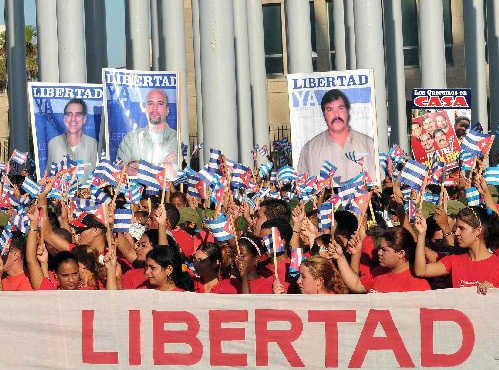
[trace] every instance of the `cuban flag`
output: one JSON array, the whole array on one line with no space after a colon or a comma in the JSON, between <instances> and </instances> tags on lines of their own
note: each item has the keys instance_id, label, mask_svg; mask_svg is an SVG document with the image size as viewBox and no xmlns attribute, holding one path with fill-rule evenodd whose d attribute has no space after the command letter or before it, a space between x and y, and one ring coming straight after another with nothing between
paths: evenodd
<instances>
[{"instance_id":1,"label":"cuban flag","mask_svg":"<svg viewBox=\"0 0 499 370\"><path fill-rule=\"evenodd\" d=\"M220 213L218 217L212 220L204 218L203 220L206 226L214 236L215 240L220 242L229 240L234 238L234 232L230 223L227 218L223 213Z\"/></svg>"},{"instance_id":2,"label":"cuban flag","mask_svg":"<svg viewBox=\"0 0 499 370\"><path fill-rule=\"evenodd\" d=\"M247 188L249 184L251 177L251 172L250 168L239 163L235 163L233 168L232 175L230 183L230 187L233 189L243 188Z\"/></svg>"},{"instance_id":3,"label":"cuban flag","mask_svg":"<svg viewBox=\"0 0 499 370\"><path fill-rule=\"evenodd\" d=\"M461 152L459 156L459 160L461 164L461 170L466 171L471 171L475 164L477 156L475 154L467 152Z\"/></svg>"},{"instance_id":4,"label":"cuban flag","mask_svg":"<svg viewBox=\"0 0 499 370\"><path fill-rule=\"evenodd\" d=\"M210 172L209 168L206 166L198 172L197 173L197 177L205 183L209 185L213 183L219 182L220 176L214 172Z\"/></svg>"},{"instance_id":5,"label":"cuban flag","mask_svg":"<svg viewBox=\"0 0 499 370\"><path fill-rule=\"evenodd\" d=\"M278 181L285 183L287 183L291 182L295 180L297 176L296 172L294 168L288 165L287 165L280 168L277 173Z\"/></svg>"},{"instance_id":6,"label":"cuban flag","mask_svg":"<svg viewBox=\"0 0 499 370\"><path fill-rule=\"evenodd\" d=\"M281 237L279 230L277 227L272 227L271 229L272 241L272 245L274 249L276 254L284 253L286 244L285 240Z\"/></svg>"},{"instance_id":7,"label":"cuban flag","mask_svg":"<svg viewBox=\"0 0 499 370\"><path fill-rule=\"evenodd\" d=\"M30 221L25 209L23 208L19 210L17 214L13 216L11 222L13 227L14 227L19 231L23 233L24 233L28 232L30 224Z\"/></svg>"},{"instance_id":8,"label":"cuban flag","mask_svg":"<svg viewBox=\"0 0 499 370\"><path fill-rule=\"evenodd\" d=\"M333 227L334 223L334 207L332 203L328 201L321 204L318 208L318 228L319 232L322 232L327 229L331 229Z\"/></svg>"},{"instance_id":9,"label":"cuban flag","mask_svg":"<svg viewBox=\"0 0 499 370\"><path fill-rule=\"evenodd\" d=\"M438 156L436 153L438 152L434 152L432 164L431 175L432 181L436 183L440 183L444 180L445 168L445 163L439 160Z\"/></svg>"},{"instance_id":10,"label":"cuban flag","mask_svg":"<svg viewBox=\"0 0 499 370\"><path fill-rule=\"evenodd\" d=\"M414 160L409 159L406 163L402 171L400 178L401 183L405 184L414 189L421 190L422 185L426 176L428 172L428 168L422 164Z\"/></svg>"},{"instance_id":11,"label":"cuban flag","mask_svg":"<svg viewBox=\"0 0 499 370\"><path fill-rule=\"evenodd\" d=\"M211 201L217 204L221 203L223 200L225 190L225 186L221 183L219 182L215 184L214 183L210 197Z\"/></svg>"},{"instance_id":12,"label":"cuban flag","mask_svg":"<svg viewBox=\"0 0 499 370\"><path fill-rule=\"evenodd\" d=\"M97 202L98 203L108 203L112 201L112 199L103 189L95 187L92 187L91 192L91 198Z\"/></svg>"},{"instance_id":13,"label":"cuban flag","mask_svg":"<svg viewBox=\"0 0 499 370\"><path fill-rule=\"evenodd\" d=\"M303 257L302 248L296 248L291 250L291 258L289 267L288 272L291 277L297 277L299 274L299 268L303 259Z\"/></svg>"},{"instance_id":14,"label":"cuban flag","mask_svg":"<svg viewBox=\"0 0 499 370\"><path fill-rule=\"evenodd\" d=\"M379 157L379 161L381 173L384 175L387 175L388 173L388 160L387 162L388 157L387 153L380 152L378 155Z\"/></svg>"},{"instance_id":15,"label":"cuban flag","mask_svg":"<svg viewBox=\"0 0 499 370\"><path fill-rule=\"evenodd\" d=\"M116 209L114 215L114 229L113 227L114 232L129 232L131 223L132 216L132 212L130 208L124 208L122 209Z\"/></svg>"},{"instance_id":16,"label":"cuban flag","mask_svg":"<svg viewBox=\"0 0 499 370\"><path fill-rule=\"evenodd\" d=\"M272 171L271 169L270 176L270 183L274 184L275 183L277 182L277 171L273 169Z\"/></svg>"},{"instance_id":17,"label":"cuban flag","mask_svg":"<svg viewBox=\"0 0 499 370\"><path fill-rule=\"evenodd\" d=\"M70 208L71 212L75 218L78 218L81 214L83 212L90 214L94 214L96 212L100 205L100 203L98 203L94 200L90 199L76 198L71 199Z\"/></svg>"},{"instance_id":18,"label":"cuban flag","mask_svg":"<svg viewBox=\"0 0 499 370\"><path fill-rule=\"evenodd\" d=\"M221 172L219 166L220 161L222 153L221 150L210 148L210 153L208 165L208 172L216 174L221 175Z\"/></svg>"},{"instance_id":19,"label":"cuban flag","mask_svg":"<svg viewBox=\"0 0 499 370\"><path fill-rule=\"evenodd\" d=\"M499 166L494 166L496 167L489 167L485 169L484 173L484 177L488 185L499 185Z\"/></svg>"},{"instance_id":20,"label":"cuban flag","mask_svg":"<svg viewBox=\"0 0 499 370\"><path fill-rule=\"evenodd\" d=\"M146 196L150 196L154 197L159 196L160 192L157 188L151 187L146 187L145 190L145 194Z\"/></svg>"},{"instance_id":21,"label":"cuban flag","mask_svg":"<svg viewBox=\"0 0 499 370\"><path fill-rule=\"evenodd\" d=\"M273 162L268 162L259 166L259 169L260 175L263 178L269 177L268 176L273 166Z\"/></svg>"},{"instance_id":22,"label":"cuban flag","mask_svg":"<svg viewBox=\"0 0 499 370\"><path fill-rule=\"evenodd\" d=\"M366 211L368 205L370 193L362 189L357 189L356 192L355 196L347 205L345 209L351 212L356 214L361 215Z\"/></svg>"},{"instance_id":23,"label":"cuban flag","mask_svg":"<svg viewBox=\"0 0 499 370\"><path fill-rule=\"evenodd\" d=\"M468 206L479 206L480 204L480 194L477 188L475 187L471 187L467 189L466 190L466 198Z\"/></svg>"},{"instance_id":24,"label":"cuban flag","mask_svg":"<svg viewBox=\"0 0 499 370\"><path fill-rule=\"evenodd\" d=\"M0 236L0 243L1 255L3 256L7 255L10 249L10 247L13 235L12 230L12 226L9 221L5 226Z\"/></svg>"},{"instance_id":25,"label":"cuban flag","mask_svg":"<svg viewBox=\"0 0 499 370\"><path fill-rule=\"evenodd\" d=\"M266 248L267 252L271 254L273 253L272 242L272 234L267 234L269 235L265 235L262 239L263 243Z\"/></svg>"},{"instance_id":26,"label":"cuban flag","mask_svg":"<svg viewBox=\"0 0 499 370\"><path fill-rule=\"evenodd\" d=\"M409 199L409 200L404 207L408 215L410 224L415 222L416 212L416 206L415 202L411 199Z\"/></svg>"},{"instance_id":27,"label":"cuban flag","mask_svg":"<svg viewBox=\"0 0 499 370\"><path fill-rule=\"evenodd\" d=\"M354 151L350 152L345 153L346 158L356 163L361 166L365 165L364 164L365 157L369 154L367 153L357 153Z\"/></svg>"},{"instance_id":28,"label":"cuban flag","mask_svg":"<svg viewBox=\"0 0 499 370\"><path fill-rule=\"evenodd\" d=\"M437 194L429 192L425 192L423 195L423 200L430 202L436 205L437 207L439 204L440 198L439 194Z\"/></svg>"},{"instance_id":29,"label":"cuban flag","mask_svg":"<svg viewBox=\"0 0 499 370\"><path fill-rule=\"evenodd\" d=\"M127 202L132 204L137 203L141 200L142 196L143 187L135 183L130 183L126 190L125 197L127 201Z\"/></svg>"},{"instance_id":30,"label":"cuban flag","mask_svg":"<svg viewBox=\"0 0 499 370\"><path fill-rule=\"evenodd\" d=\"M392 159L394 162L399 163L403 163L407 155L398 145L393 145L390 150L388 154Z\"/></svg>"},{"instance_id":31,"label":"cuban flag","mask_svg":"<svg viewBox=\"0 0 499 370\"><path fill-rule=\"evenodd\" d=\"M98 163L94 171L94 176L107 182L112 186L117 186L120 177L122 168L115 165L109 160L105 159L101 159Z\"/></svg>"},{"instance_id":32,"label":"cuban flag","mask_svg":"<svg viewBox=\"0 0 499 370\"><path fill-rule=\"evenodd\" d=\"M362 172L360 174L351 179L347 181L340 187L338 191L338 195L340 198L343 205L346 205L351 200L355 198L356 191L359 187L363 186L363 178L364 176Z\"/></svg>"},{"instance_id":33,"label":"cuban flag","mask_svg":"<svg viewBox=\"0 0 499 370\"><path fill-rule=\"evenodd\" d=\"M41 190L41 186L34 181L28 177L26 177L22 185L22 189L28 193L32 198L36 198Z\"/></svg>"},{"instance_id":34,"label":"cuban flag","mask_svg":"<svg viewBox=\"0 0 499 370\"><path fill-rule=\"evenodd\" d=\"M200 192L199 191L197 187L198 183L201 182L196 176L188 175L187 185L187 194L197 198L201 198Z\"/></svg>"},{"instance_id":35,"label":"cuban flag","mask_svg":"<svg viewBox=\"0 0 499 370\"><path fill-rule=\"evenodd\" d=\"M461 153L468 152L477 155L485 155L490 145L491 135L483 133L470 129L469 129L463 139L461 143Z\"/></svg>"},{"instance_id":36,"label":"cuban flag","mask_svg":"<svg viewBox=\"0 0 499 370\"><path fill-rule=\"evenodd\" d=\"M319 176L320 180L327 180L334 175L337 170L337 168L331 161L327 160L321 165L320 172Z\"/></svg>"},{"instance_id":37,"label":"cuban flag","mask_svg":"<svg viewBox=\"0 0 499 370\"><path fill-rule=\"evenodd\" d=\"M10 159L16 163L20 165L24 165L26 162L28 158L28 153L19 151L16 149L15 148Z\"/></svg>"},{"instance_id":38,"label":"cuban flag","mask_svg":"<svg viewBox=\"0 0 499 370\"><path fill-rule=\"evenodd\" d=\"M163 168L159 166L154 165L144 160L140 160L137 174L136 181L148 187L153 188L159 190L163 187L163 181L160 182L160 180L164 180L163 173Z\"/></svg>"}]
</instances>

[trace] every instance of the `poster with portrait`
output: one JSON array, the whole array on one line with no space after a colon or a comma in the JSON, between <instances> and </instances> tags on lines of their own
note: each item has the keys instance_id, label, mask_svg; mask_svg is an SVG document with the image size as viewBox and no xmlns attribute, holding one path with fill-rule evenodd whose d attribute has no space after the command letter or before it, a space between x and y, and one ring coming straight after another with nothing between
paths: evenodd
<instances>
[{"instance_id":1,"label":"poster with portrait","mask_svg":"<svg viewBox=\"0 0 499 370\"><path fill-rule=\"evenodd\" d=\"M127 164L137 162L142 159L157 165L163 165L167 163L179 164L181 152L179 148L180 144L181 126L177 112L179 98L178 81L178 76L176 72L159 71L141 71L118 69L103 69L102 75L104 90L104 112L106 119L106 132L107 156L113 161L118 158Z\"/></svg>"},{"instance_id":2,"label":"poster with portrait","mask_svg":"<svg viewBox=\"0 0 499 370\"><path fill-rule=\"evenodd\" d=\"M359 70L288 74L288 87L293 165L299 173L306 173L317 176L324 161L329 160L338 168L333 178L335 185L340 185L364 170L368 173L373 183L380 184L376 119L374 97L374 78L372 70L362 69ZM356 162L347 157L353 155L360 160Z\"/></svg>"},{"instance_id":3,"label":"poster with portrait","mask_svg":"<svg viewBox=\"0 0 499 370\"><path fill-rule=\"evenodd\" d=\"M84 168L87 175L95 166L100 147L103 143L99 143L101 125L103 88L98 84L48 83L32 82L28 86L28 92L31 115L32 134L35 157L37 178L43 177L53 161L59 164L65 158L66 154L70 154L72 159L88 165Z\"/></svg>"},{"instance_id":4,"label":"poster with portrait","mask_svg":"<svg viewBox=\"0 0 499 370\"><path fill-rule=\"evenodd\" d=\"M411 149L415 160L432 169L434 158L445 164L445 184L451 185L458 175L458 160L460 145L454 129L456 118L465 117L471 121L471 89L412 89Z\"/></svg>"}]
</instances>

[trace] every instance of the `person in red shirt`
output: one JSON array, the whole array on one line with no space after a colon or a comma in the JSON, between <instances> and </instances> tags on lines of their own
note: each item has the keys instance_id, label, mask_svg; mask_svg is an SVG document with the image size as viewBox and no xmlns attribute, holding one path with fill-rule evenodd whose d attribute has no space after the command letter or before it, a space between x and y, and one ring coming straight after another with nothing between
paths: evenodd
<instances>
[{"instance_id":1,"label":"person in red shirt","mask_svg":"<svg viewBox=\"0 0 499 370\"><path fill-rule=\"evenodd\" d=\"M222 261L222 256L221 251L218 245L213 243L204 243L198 248L193 257L194 266L199 278L194 279L194 291L198 293L216 293L220 285L220 272Z\"/></svg>"},{"instance_id":2,"label":"person in red shirt","mask_svg":"<svg viewBox=\"0 0 499 370\"><path fill-rule=\"evenodd\" d=\"M410 269L410 263L411 257L415 248L415 242L410 233L405 228L399 227L388 228L380 237L380 247L378 250L379 265L390 270L375 276L372 280L366 281L362 281L357 273L353 271L343 253L343 249L335 242L331 243L330 248L332 253L332 257L337 260L338 267L343 280L351 292L357 293L376 292L400 292L430 290L430 285L426 280L414 277Z\"/></svg>"},{"instance_id":3,"label":"person in red shirt","mask_svg":"<svg viewBox=\"0 0 499 370\"><path fill-rule=\"evenodd\" d=\"M477 286L479 293L485 294L489 287L499 287L499 258L488 249L488 239L498 227L499 223L497 214L493 212L489 214L483 207L467 207L460 210L457 215L454 232L456 246L465 249L467 253L446 256L433 263L427 263L424 252L427 224L422 212L418 212L416 216L415 227L418 235L416 252L415 269L416 276L427 277L433 277L451 275L453 288Z\"/></svg>"},{"instance_id":4,"label":"person in red shirt","mask_svg":"<svg viewBox=\"0 0 499 370\"><path fill-rule=\"evenodd\" d=\"M153 249L146 254L146 261L145 274L147 281L145 285L138 288L151 288L163 291L179 291L192 290L188 283L192 283L187 273L182 271L182 266L181 257L178 249L172 246L160 246Z\"/></svg>"},{"instance_id":5,"label":"person in red shirt","mask_svg":"<svg viewBox=\"0 0 499 370\"><path fill-rule=\"evenodd\" d=\"M9 291L23 291L32 290L31 284L28 277L26 276L24 268L25 241L22 233L15 231L13 235L10 248L7 256L0 258L0 279L5 273L6 277L0 280L0 290ZM5 258L5 264L3 261Z\"/></svg>"},{"instance_id":6,"label":"person in red shirt","mask_svg":"<svg viewBox=\"0 0 499 370\"><path fill-rule=\"evenodd\" d=\"M264 275L258 268L259 257L267 251L262 244L260 239L252 235L245 235L238 240L240 254L234 259L239 272L240 278L225 279L219 282L215 293L228 294L273 294L273 285L274 279L273 275L266 270Z\"/></svg>"}]
</instances>

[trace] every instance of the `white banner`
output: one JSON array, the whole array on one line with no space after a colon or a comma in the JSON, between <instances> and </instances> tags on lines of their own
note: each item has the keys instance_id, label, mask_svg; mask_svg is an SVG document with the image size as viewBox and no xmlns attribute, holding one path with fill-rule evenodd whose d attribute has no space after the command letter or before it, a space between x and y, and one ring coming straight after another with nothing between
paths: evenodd
<instances>
[{"instance_id":1,"label":"white banner","mask_svg":"<svg viewBox=\"0 0 499 370\"><path fill-rule=\"evenodd\" d=\"M499 305L499 291L491 290L487 296L479 296L474 288L464 288L421 292L359 295L325 295L321 296L299 295L276 296L262 295L221 295L186 293L169 293L150 290L131 291L19 292L1 292L0 364L3 369L26 368L77 369L84 368L151 368L155 365L190 366L200 369L223 366L273 369L295 367L317 368L328 367L358 367L378 369L405 367L456 367L482 369L499 369L499 321L496 316Z\"/></svg>"}]
</instances>

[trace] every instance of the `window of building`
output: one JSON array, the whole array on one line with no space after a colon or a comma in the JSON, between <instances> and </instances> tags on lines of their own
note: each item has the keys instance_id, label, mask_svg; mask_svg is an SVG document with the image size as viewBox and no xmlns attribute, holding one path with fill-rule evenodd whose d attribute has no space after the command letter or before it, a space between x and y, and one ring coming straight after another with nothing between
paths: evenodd
<instances>
[{"instance_id":1,"label":"window of building","mask_svg":"<svg viewBox=\"0 0 499 370\"><path fill-rule=\"evenodd\" d=\"M265 60L267 74L284 74L283 63L283 50L282 33L281 10L281 4L272 3L263 5L263 14L264 36Z\"/></svg>"}]
</instances>

